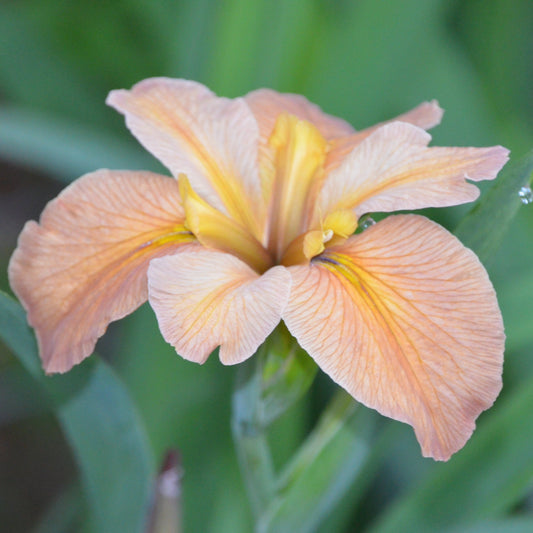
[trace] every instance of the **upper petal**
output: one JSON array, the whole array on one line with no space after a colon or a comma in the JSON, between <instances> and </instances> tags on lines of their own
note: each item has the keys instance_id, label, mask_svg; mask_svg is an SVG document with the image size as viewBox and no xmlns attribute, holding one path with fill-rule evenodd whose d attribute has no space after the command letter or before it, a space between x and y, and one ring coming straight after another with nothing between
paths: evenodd
<instances>
[{"instance_id":1,"label":"upper petal","mask_svg":"<svg viewBox=\"0 0 533 533\"><path fill-rule=\"evenodd\" d=\"M270 89L259 89L249 93L244 97L246 102L252 111L258 123L260 135L259 146L259 165L264 196L267 198L271 196L276 173L275 164L275 155L268 144L279 116L283 114L294 116L301 120L309 122L315 126L322 137L328 140L348 136L355 131L350 124L343 120L323 112L320 107L312 103L304 97L300 95L285 93L280 93Z\"/></svg>"},{"instance_id":2,"label":"upper petal","mask_svg":"<svg viewBox=\"0 0 533 533\"><path fill-rule=\"evenodd\" d=\"M245 98L258 122L262 141L266 143L273 129L278 116L283 113L289 114L311 123L318 129L322 136L328 140L349 135L355 131L349 123L341 119L323 112L320 107L312 103L303 96L289 93L280 93L270 89L260 89L248 93Z\"/></svg>"},{"instance_id":3,"label":"upper petal","mask_svg":"<svg viewBox=\"0 0 533 533\"><path fill-rule=\"evenodd\" d=\"M143 145L163 162L177 177L180 172L187 175L195 191L213 206L232 217L250 229L257 238L261 238L265 212L265 206L257 165L259 132L257 122L243 99L230 99L217 97L203 85L193 81L162 78L151 78L137 84L130 90L115 90L108 95L107 103L125 115L127 126Z\"/></svg>"},{"instance_id":4,"label":"upper petal","mask_svg":"<svg viewBox=\"0 0 533 533\"><path fill-rule=\"evenodd\" d=\"M444 112L436 100L434 100L427 102L423 102L416 107L396 117L361 131L360 133L371 133L372 131L385 124L397 121L406 122L427 130L437 126L441 121Z\"/></svg>"},{"instance_id":5,"label":"upper petal","mask_svg":"<svg viewBox=\"0 0 533 533\"><path fill-rule=\"evenodd\" d=\"M331 147L326 164L326 171L330 172L339 165L346 156L359 144L374 131L384 125L393 122L399 121L411 124L427 130L439 124L443 115L443 111L435 100L428 102L424 102L413 109L390 120L382 122L365 129L334 140Z\"/></svg>"},{"instance_id":6,"label":"upper petal","mask_svg":"<svg viewBox=\"0 0 533 533\"><path fill-rule=\"evenodd\" d=\"M340 209L355 209L358 216L368 212L383 212L455 205L475 200L479 194L478 188L465 180L475 181L495 178L498 172L508 159L508 150L499 146L484 148L466 148L426 147L431 137L424 130L406 123L395 122L379 128L358 145L326 179L320 195L320 204L323 214Z\"/></svg>"},{"instance_id":7,"label":"upper petal","mask_svg":"<svg viewBox=\"0 0 533 533\"><path fill-rule=\"evenodd\" d=\"M494 291L483 267L475 255L444 229L423 217L408 215L389 217L338 247L331 248L309 265L290 267L293 283L290 300L283 317L291 332L325 372L352 394L356 399L388 416L412 424L424 454L443 461L462 447L473 431L476 417L491 405L500 390L504 341L503 324Z\"/></svg>"},{"instance_id":8,"label":"upper petal","mask_svg":"<svg viewBox=\"0 0 533 533\"><path fill-rule=\"evenodd\" d=\"M284 267L279 266L272 268L260 276L246 264L232 255L206 249L199 249L152 261L149 270L149 300L157 316L160 329L165 339L176 348L177 352L187 360L203 363L216 347L220 346L219 356L223 364L235 364L243 361L252 355L277 325L287 302L290 288L290 275Z\"/></svg>"},{"instance_id":9,"label":"upper petal","mask_svg":"<svg viewBox=\"0 0 533 533\"><path fill-rule=\"evenodd\" d=\"M176 180L147 172L110 171L102 170L84 176L73 183L45 208L39 224L32 221L27 223L19 238L19 242L9 264L9 277L12 288L28 312L28 321L35 328L44 367L47 372L64 372L93 352L96 341L105 331L109 323L130 313L147 299L146 269L151 258L168 254L194 238L183 226L184 217Z\"/></svg>"},{"instance_id":10,"label":"upper petal","mask_svg":"<svg viewBox=\"0 0 533 533\"><path fill-rule=\"evenodd\" d=\"M282 114L278 116L274 131L269 140L275 164L275 170L271 196L268 238L268 247L278 260L281 259L288 245L296 238L309 228L316 215L316 200L323 178L323 163L327 148L327 143L316 127L309 122L299 119L292 115Z\"/></svg>"}]
</instances>

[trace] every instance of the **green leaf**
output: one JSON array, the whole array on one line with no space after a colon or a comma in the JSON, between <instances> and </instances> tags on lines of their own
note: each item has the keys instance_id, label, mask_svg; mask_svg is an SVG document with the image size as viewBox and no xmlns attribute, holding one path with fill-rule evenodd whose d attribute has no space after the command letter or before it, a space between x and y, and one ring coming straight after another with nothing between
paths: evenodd
<instances>
[{"instance_id":1,"label":"green leaf","mask_svg":"<svg viewBox=\"0 0 533 533\"><path fill-rule=\"evenodd\" d=\"M321 524L332 512L349 489L357 482L357 489L350 495L353 503L365 488L365 481L370 479L375 457L381 456L383 443L377 444L371 440L375 433L378 415L355 402L351 396L340 390L333 399L312 433L278 479L275 497L264 511L257 526L257 531L264 533L289 533L295 531L306 533L317 531Z\"/></svg>"},{"instance_id":2,"label":"green leaf","mask_svg":"<svg viewBox=\"0 0 533 533\"><path fill-rule=\"evenodd\" d=\"M465 448L454 456L449 462L437 465L426 479L391 508L371 531L377 533L404 531L431 532L449 527L457 531L477 521L500 517L515 506L533 486L533 457L530 449L533 438L533 425L529 423L533 409L533 379L530 378L498 411L493 411Z\"/></svg>"},{"instance_id":3,"label":"green leaf","mask_svg":"<svg viewBox=\"0 0 533 533\"><path fill-rule=\"evenodd\" d=\"M183 511L186 523L186 530L219 533L224 531L218 520L220 514L239 515L234 518L241 525L230 531L251 531L251 513L244 503L246 497L233 445L230 424L230 400L235 371L243 365L223 366L215 353L202 365L187 361L177 355L175 349L164 341L151 308L147 302L134 313L119 322L121 344L114 356L114 362L120 370L120 377L125 380L146 425L155 456L162 459L169 447L178 449L182 455L185 473L183 480ZM237 507L222 510L223 504L221 495L238 503ZM209 479L209 490L206 492L206 479Z\"/></svg>"},{"instance_id":4,"label":"green leaf","mask_svg":"<svg viewBox=\"0 0 533 533\"><path fill-rule=\"evenodd\" d=\"M515 517L504 520L491 521L487 522L484 521L461 530L461 533L531 533L533 530L533 516L528 516L526 517ZM457 529L455 528L446 531L446 533L457 533Z\"/></svg>"},{"instance_id":5,"label":"green leaf","mask_svg":"<svg viewBox=\"0 0 533 533\"><path fill-rule=\"evenodd\" d=\"M38 525L33 529L32 533L66 533L74 531L84 533L88 528L80 529L84 515L83 500L79 485L76 484L69 487L55 498L44 514L40 519Z\"/></svg>"},{"instance_id":6,"label":"green leaf","mask_svg":"<svg viewBox=\"0 0 533 533\"><path fill-rule=\"evenodd\" d=\"M158 5L161 12L158 18L161 35L174 34L174 40L163 38L163 43L166 47L166 55L168 59L167 72L172 76L196 80L205 83L209 83L210 69L205 67L209 55L220 45L215 40L214 28L217 23L217 17L213 15L213 0L196 0L191 2L174 3L171 8L169 3L153 3L154 6ZM169 16L169 10L173 7L176 13Z\"/></svg>"},{"instance_id":7,"label":"green leaf","mask_svg":"<svg viewBox=\"0 0 533 533\"><path fill-rule=\"evenodd\" d=\"M33 379L21 365L15 363L0 366L0 427L37 416L49 411L45 395L34 387ZM28 390L32 390L33 394L28 394Z\"/></svg>"},{"instance_id":8,"label":"green leaf","mask_svg":"<svg viewBox=\"0 0 533 533\"><path fill-rule=\"evenodd\" d=\"M217 93L231 95L241 94L250 89L250 79L254 77L257 69L256 54L261 44L257 38L265 24L263 15L265 8L266 0L229 0L223 4L220 4L215 12L216 26L213 30L214 34L214 45L208 61L209 84Z\"/></svg>"},{"instance_id":9,"label":"green leaf","mask_svg":"<svg viewBox=\"0 0 533 533\"><path fill-rule=\"evenodd\" d=\"M26 369L44 390L51 402L67 439L78 462L92 520L91 530L101 533L115 533L119 531L141 532L144 528L152 490L154 466L153 459L144 429L128 394L120 380L106 363L94 356L65 375L46 378L42 371L33 335L26 324L25 314L21 306L4 293L0 293L0 337L19 359Z\"/></svg>"},{"instance_id":10,"label":"green leaf","mask_svg":"<svg viewBox=\"0 0 533 533\"><path fill-rule=\"evenodd\" d=\"M255 71L253 76L249 75L250 81L257 87L272 87L278 90L298 91L301 84L301 79L306 77L311 67L309 60L314 47L323 46L323 41L317 35L321 15L317 3L306 0L293 0L289 2L282 0L270 0L263 3L260 20L276 20L276 24L261 24L255 37L255 41L259 45L253 52L252 59Z\"/></svg>"},{"instance_id":11,"label":"green leaf","mask_svg":"<svg viewBox=\"0 0 533 533\"><path fill-rule=\"evenodd\" d=\"M523 274L513 276L501 283L498 293L499 304L505 319L505 330L507 338L506 343L506 350L510 355L516 350L522 348L529 350L533 343L533 329L531 326L531 308L532 310L531 298L533 294L533 272L528 268Z\"/></svg>"},{"instance_id":12,"label":"green leaf","mask_svg":"<svg viewBox=\"0 0 533 533\"><path fill-rule=\"evenodd\" d=\"M0 55L0 82L2 93L13 101L22 102L29 107L64 113L64 115L97 122L105 116L106 110L100 103L91 84L91 77L78 66L65 62L61 48L56 47L53 39L47 38L43 23L31 19L28 15L33 10L26 2L1 2L0 7L0 47L3 51Z\"/></svg>"},{"instance_id":13,"label":"green leaf","mask_svg":"<svg viewBox=\"0 0 533 533\"><path fill-rule=\"evenodd\" d=\"M493 0L489 9L485 9L481 2L463 2L457 5L457 11L455 15L461 35L461 41L467 45L469 62L475 66L476 71L483 81L483 100L491 102L492 112L498 115L499 127L499 137L505 145L522 150L528 150L533 143L533 133L529 114L524 112L524 106L530 96L530 57L522 52L529 46L533 16L530 0ZM506 46L501 46L502 42L506 42Z\"/></svg>"},{"instance_id":14,"label":"green leaf","mask_svg":"<svg viewBox=\"0 0 533 533\"><path fill-rule=\"evenodd\" d=\"M502 242L512 220L522 204L518 194L520 188L529 184L533 170L533 150L521 158L507 164L502 171L491 188L474 207L462 220L455 231L456 236L468 247L476 253L482 262L489 260Z\"/></svg>"},{"instance_id":15,"label":"green leaf","mask_svg":"<svg viewBox=\"0 0 533 533\"><path fill-rule=\"evenodd\" d=\"M85 126L60 118L49 113L39 113L16 107L2 107L0 111L0 157L39 169L68 183L83 174L101 168L113 168L139 170L154 168L154 161L142 147L135 147L106 132Z\"/></svg>"}]
</instances>

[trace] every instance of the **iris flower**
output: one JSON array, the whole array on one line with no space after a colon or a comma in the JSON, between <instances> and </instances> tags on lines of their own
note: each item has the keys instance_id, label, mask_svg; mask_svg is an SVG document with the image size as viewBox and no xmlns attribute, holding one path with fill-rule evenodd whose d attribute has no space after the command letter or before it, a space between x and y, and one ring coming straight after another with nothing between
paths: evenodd
<instances>
[{"instance_id":1,"label":"iris flower","mask_svg":"<svg viewBox=\"0 0 533 533\"><path fill-rule=\"evenodd\" d=\"M326 114L301 96L260 89L236 100L218 97L200 83L154 77L136 84L131 90L112 91L106 101L123 114L133 135L170 170L174 178L147 172L100 170L77 179L46 207L39 222L27 222L9 265L10 283L28 312L28 321L35 329L44 367L47 373L65 372L89 355L109 323L132 312L148 299L156 315L162 335L184 359L202 364L217 346L222 364L236 364L250 358L281 320L318 366L357 400L387 416L413 425L424 455L443 461L464 445L474 429L477 416L492 404L500 390L504 342L503 323L493 288L479 259L444 228L424 217L413 214L392 215L356 234L362 214L458 205L476 199L480 190L469 181L493 179L508 157L504 147L474 148L427 147L431 137L425 130L439 123L442 112L435 102L427 102L391 121L357 132L347 122Z\"/></svg>"}]
</instances>

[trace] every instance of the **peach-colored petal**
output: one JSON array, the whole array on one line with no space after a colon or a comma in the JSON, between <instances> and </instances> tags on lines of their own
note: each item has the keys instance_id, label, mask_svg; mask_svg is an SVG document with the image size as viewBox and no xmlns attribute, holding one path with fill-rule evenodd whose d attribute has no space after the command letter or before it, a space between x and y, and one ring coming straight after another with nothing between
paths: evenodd
<instances>
[{"instance_id":1,"label":"peach-colored petal","mask_svg":"<svg viewBox=\"0 0 533 533\"><path fill-rule=\"evenodd\" d=\"M466 148L426 147L431 137L424 130L406 123L396 122L378 128L352 151L338 168L327 177L320 195L320 204L323 214L340 209L354 209L358 216L368 212L383 212L455 205L476 200L480 189L466 180L476 181L495 178L498 172L508 159L508 150L498 146L486 148Z\"/></svg>"},{"instance_id":2,"label":"peach-colored petal","mask_svg":"<svg viewBox=\"0 0 533 533\"><path fill-rule=\"evenodd\" d=\"M369 133L383 125L392 122L399 121L409 123L424 129L430 129L440 124L444 112L435 99L429 102L424 102L412 109L390 120L378 124L374 126L361 131L361 133L365 132L369 132Z\"/></svg>"},{"instance_id":3,"label":"peach-colored petal","mask_svg":"<svg viewBox=\"0 0 533 533\"><path fill-rule=\"evenodd\" d=\"M287 302L290 286L290 275L284 267L276 266L260 276L247 265L232 255L205 249L193 251L152 261L148 272L149 284L149 300L157 316L160 329L164 337L184 359L203 364L215 347L220 346L219 356L223 364L236 364L250 357L277 325Z\"/></svg>"},{"instance_id":4,"label":"peach-colored petal","mask_svg":"<svg viewBox=\"0 0 533 533\"><path fill-rule=\"evenodd\" d=\"M326 170L328 173L338 166L347 155L359 144L367 137L377 129L386 124L393 122L399 121L411 124L427 130L432 128L440 123L443 113L443 111L435 100L428 102L424 102L415 108L390 120L379 123L360 131L333 140L326 164Z\"/></svg>"},{"instance_id":5,"label":"peach-colored petal","mask_svg":"<svg viewBox=\"0 0 533 533\"><path fill-rule=\"evenodd\" d=\"M176 177L182 172L187 175L194 190L214 207L231 216L249 228L257 238L261 239L266 208L257 167L259 130L256 120L243 99L231 99L217 97L203 85L194 81L153 78L138 83L130 90L115 90L108 95L107 103L125 115L127 126L143 145L163 162Z\"/></svg>"},{"instance_id":6,"label":"peach-colored petal","mask_svg":"<svg viewBox=\"0 0 533 533\"><path fill-rule=\"evenodd\" d=\"M270 89L260 89L248 93L244 98L251 109L258 123L260 132L259 151L259 167L264 197L269 197L272 193L272 186L275 179L275 169L274 154L269 145L269 140L279 116L283 114L288 114L313 124L326 140L347 136L355 131L350 124L341 119L325 113L316 105L308 101L305 97L295 94L279 93Z\"/></svg>"},{"instance_id":7,"label":"peach-colored petal","mask_svg":"<svg viewBox=\"0 0 533 533\"><path fill-rule=\"evenodd\" d=\"M349 123L341 119L323 112L320 107L310 102L304 96L286 93L279 93L270 89L259 89L249 93L244 97L258 121L262 142L266 143L272 132L278 116L283 113L290 114L313 124L320 132L322 136L328 140L349 135L355 131Z\"/></svg>"},{"instance_id":8,"label":"peach-colored petal","mask_svg":"<svg viewBox=\"0 0 533 533\"><path fill-rule=\"evenodd\" d=\"M48 204L41 217L40 223L28 222L20 235L18 246L10 261L9 274L11 286L28 312L28 321L35 328L45 371L50 373L66 371L92 353L97 340L105 331L109 323L130 313L147 299L146 269L151 258L171 253L184 244L193 240L193 235L183 227L184 214L178 192L178 183L171 178L145 172L112 171L102 170L84 176L69 186L54 200Z\"/></svg>"},{"instance_id":9,"label":"peach-colored petal","mask_svg":"<svg viewBox=\"0 0 533 533\"><path fill-rule=\"evenodd\" d=\"M283 317L289 329L301 345L331 377L361 402L388 416L413 425L424 455L443 461L464 445L474 429L477 416L492 404L500 390L504 341L503 324L494 291L486 273L476 256L443 228L416 214L389 217L339 246L331 248L308 265L289 267L293 282L290 299Z\"/></svg>"}]
</instances>

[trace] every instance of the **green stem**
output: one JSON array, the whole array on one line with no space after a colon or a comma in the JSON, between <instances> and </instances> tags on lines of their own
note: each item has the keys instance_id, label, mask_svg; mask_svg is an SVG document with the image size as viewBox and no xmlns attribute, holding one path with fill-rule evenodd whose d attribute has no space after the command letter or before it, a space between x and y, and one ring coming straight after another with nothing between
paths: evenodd
<instances>
[{"instance_id":1,"label":"green stem","mask_svg":"<svg viewBox=\"0 0 533 533\"><path fill-rule=\"evenodd\" d=\"M237 371L237 382L233 398L233 408L232 429L238 457L240 465L255 516L259 516L274 494L275 480L275 474L267 438L266 431L261 422L261 373L263 353L258 353L249 361L240 365Z\"/></svg>"},{"instance_id":2,"label":"green stem","mask_svg":"<svg viewBox=\"0 0 533 533\"><path fill-rule=\"evenodd\" d=\"M370 443L376 435L376 413L361 407L343 390L339 389L327 405L316 426L286 466L279 473L275 472L267 437L272 422L300 397L314 376L314 368L306 365L300 357L291 360L291 351L281 343L279 335L266 342L255 356L238 368L238 378L233 398L233 411L232 428L241 469L255 517L255 533L309 533L316 530L337 507L349 489L354 491L354 502L363 492L355 489L354 483L363 488L365 484L365 472L370 472L374 454Z\"/></svg>"},{"instance_id":3,"label":"green stem","mask_svg":"<svg viewBox=\"0 0 533 533\"><path fill-rule=\"evenodd\" d=\"M354 417L359 406L344 390L339 389L332 398L314 430L301 447L295 456L282 472L279 477L277 485L277 490L281 492L290 487L301 474L304 471L310 467L322 452L333 440L341 429Z\"/></svg>"},{"instance_id":4,"label":"green stem","mask_svg":"<svg viewBox=\"0 0 533 533\"><path fill-rule=\"evenodd\" d=\"M338 390L335 394L323 413L317 425L290 462L281 473L278 479L275 495L257 523L256 531L262 533L289 533L296 531L303 533L310 533L318 530L337 508L348 490L354 491L350 498L354 505L363 492L356 489L365 485L364 472L372 472L369 463L372 448L370 443L376 428L376 420L375 413L361 407L344 390Z\"/></svg>"}]
</instances>

